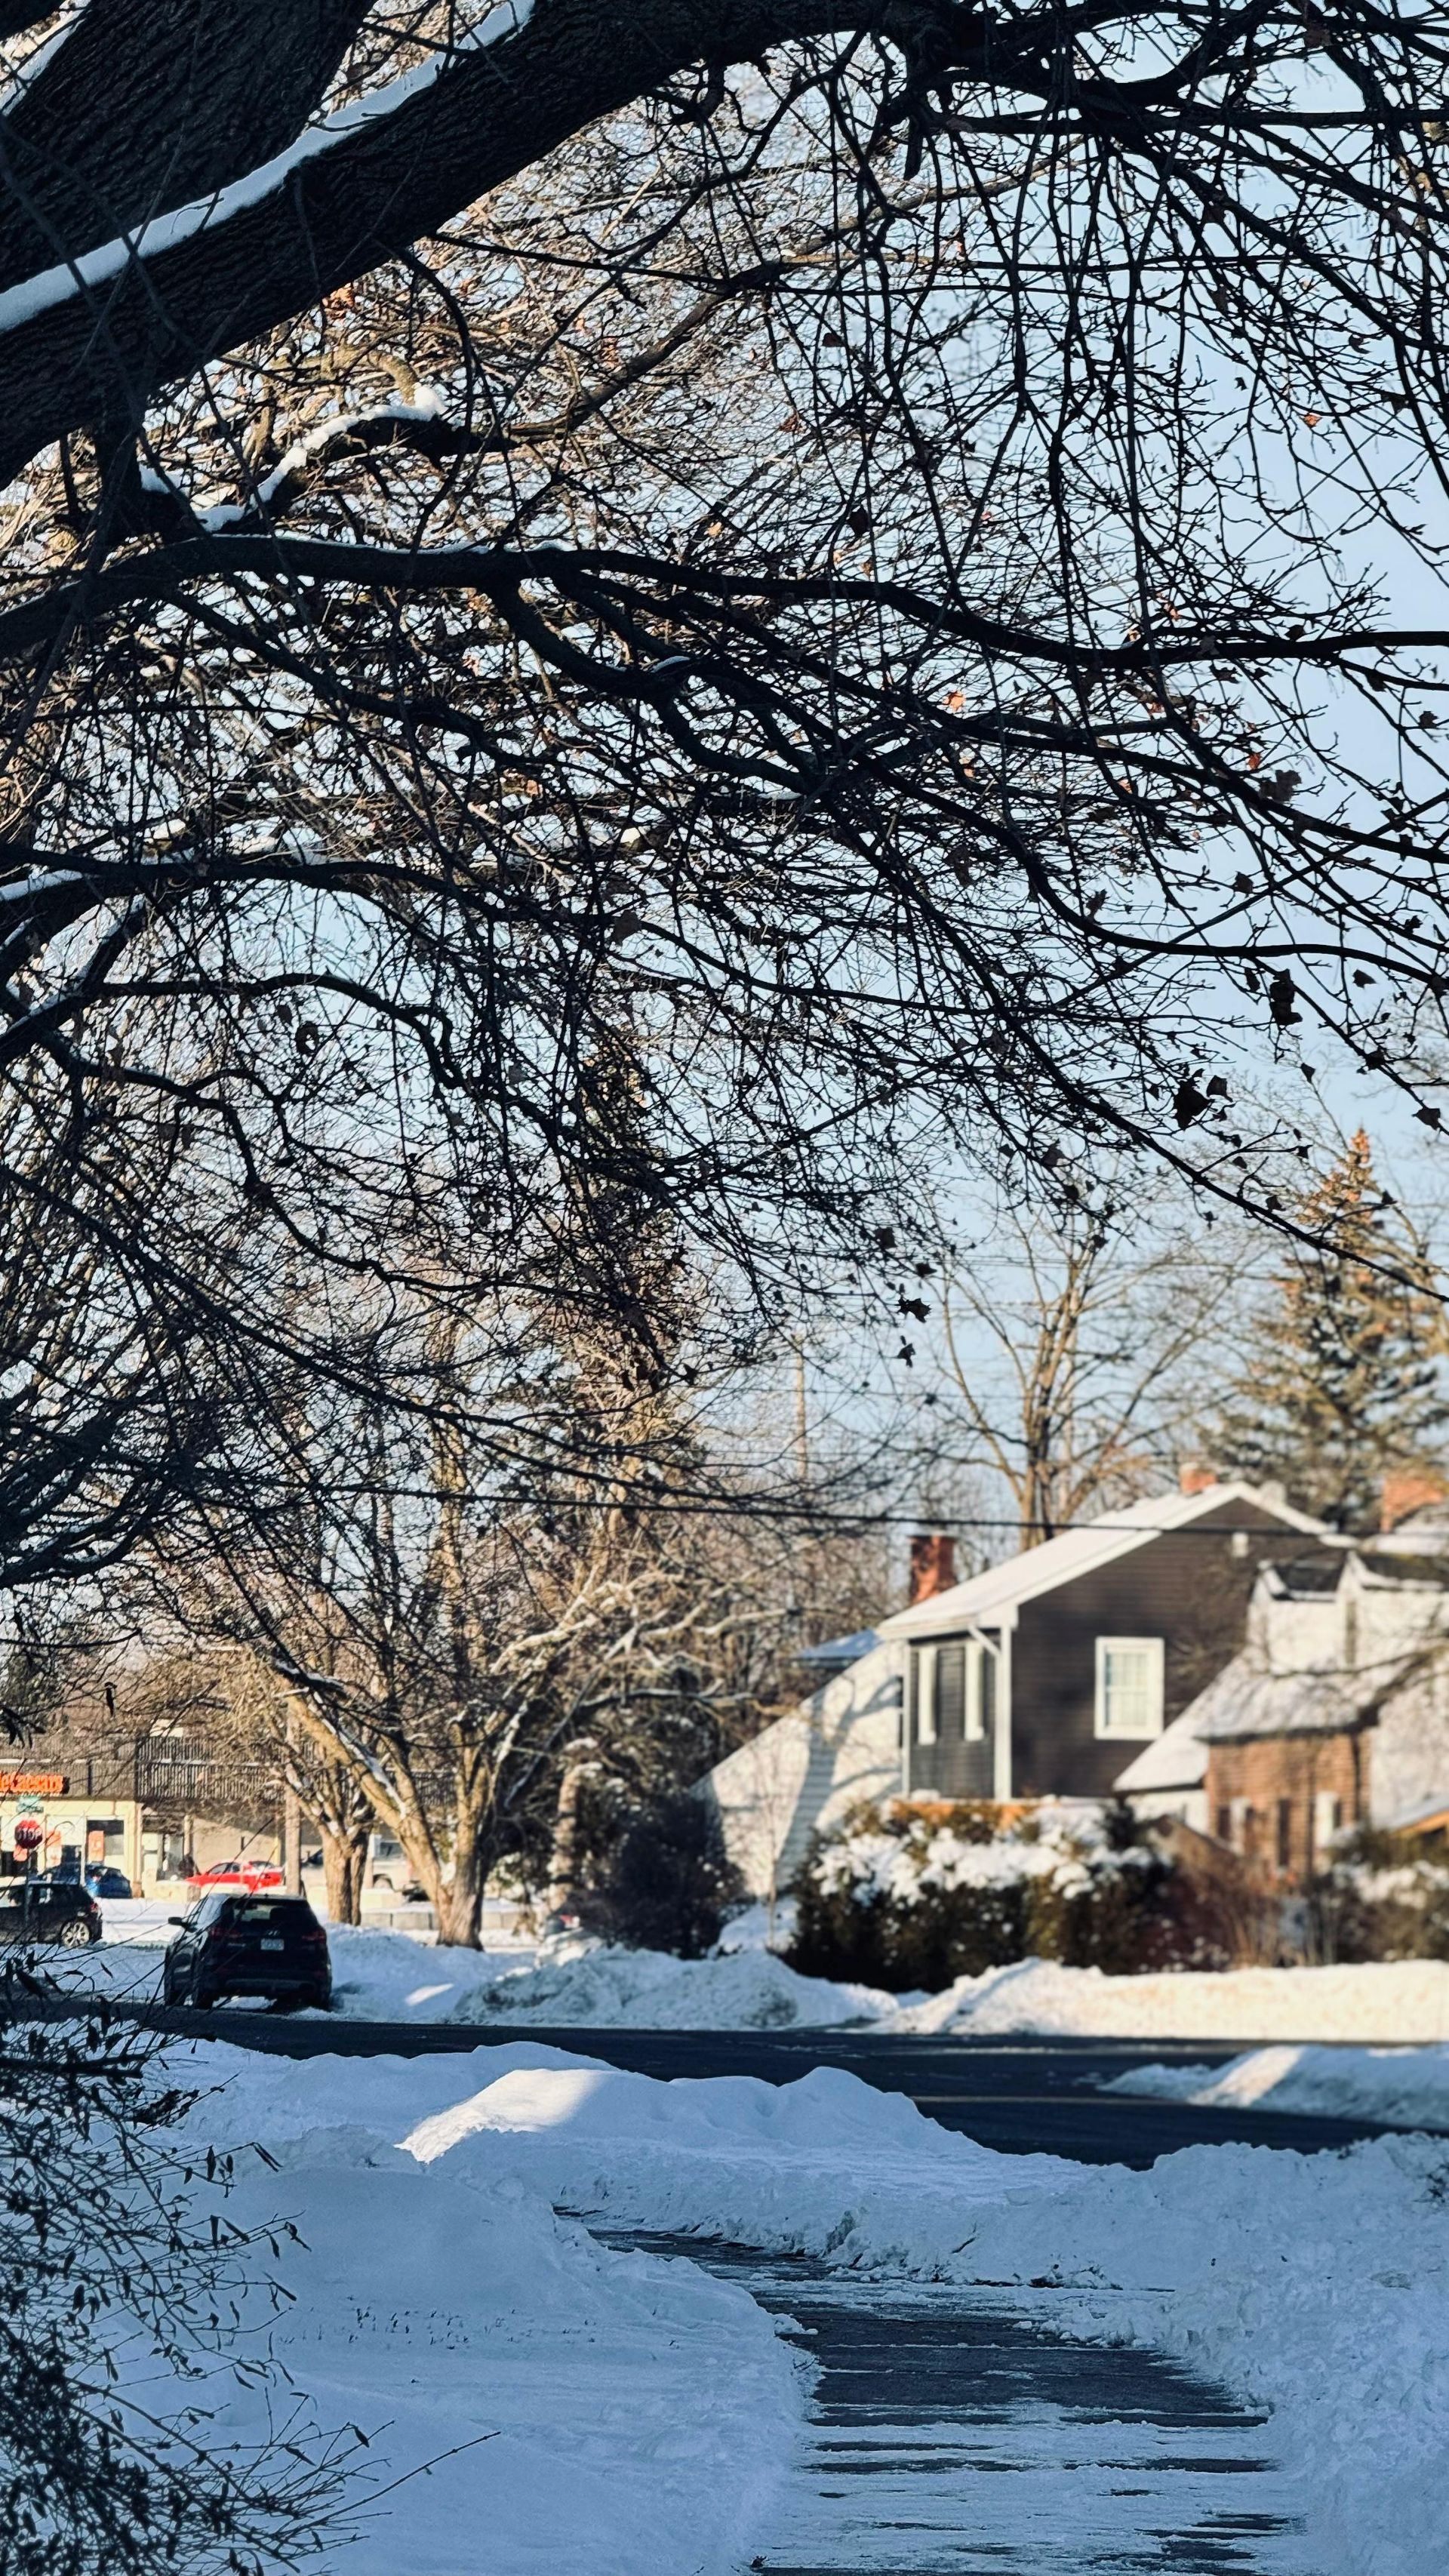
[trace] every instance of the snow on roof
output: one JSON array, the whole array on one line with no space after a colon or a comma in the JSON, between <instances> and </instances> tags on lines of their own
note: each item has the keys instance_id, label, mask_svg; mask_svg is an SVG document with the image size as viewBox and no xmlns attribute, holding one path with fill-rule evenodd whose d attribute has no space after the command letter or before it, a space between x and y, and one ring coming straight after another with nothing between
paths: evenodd
<instances>
[{"instance_id":1,"label":"snow on roof","mask_svg":"<svg viewBox=\"0 0 1449 2576\"><path fill-rule=\"evenodd\" d=\"M845 1667L867 1655L878 1642L875 1629L866 1628L849 1635L826 1640L800 1650L795 1660L807 1666L827 1666L832 1669Z\"/></svg>"},{"instance_id":2,"label":"snow on roof","mask_svg":"<svg viewBox=\"0 0 1449 2576\"><path fill-rule=\"evenodd\" d=\"M1162 1735L1152 1740L1114 1780L1113 1789L1124 1794L1199 1788L1206 1776L1208 1757L1207 1744L1198 1736L1192 1707L1169 1725Z\"/></svg>"},{"instance_id":3,"label":"snow on roof","mask_svg":"<svg viewBox=\"0 0 1449 2576\"><path fill-rule=\"evenodd\" d=\"M1368 1673L1305 1667L1276 1672L1251 1653L1240 1653L1190 1704L1175 1724L1188 1727L1206 1744L1238 1738L1346 1731L1361 1725L1378 1704L1398 1668L1379 1667Z\"/></svg>"},{"instance_id":4,"label":"snow on roof","mask_svg":"<svg viewBox=\"0 0 1449 2576\"><path fill-rule=\"evenodd\" d=\"M1421 1799L1395 1811L1384 1819L1384 1830L1391 1832L1411 1832L1442 1824L1449 1825L1449 1786L1436 1795Z\"/></svg>"},{"instance_id":5,"label":"snow on roof","mask_svg":"<svg viewBox=\"0 0 1449 2576\"><path fill-rule=\"evenodd\" d=\"M1143 1499L1078 1526L882 1621L880 1634L885 1637L933 1634L982 1622L991 1624L1002 1612L1103 1566L1158 1537L1184 1528L1203 1517L1237 1504L1269 1513L1286 1528L1319 1538L1324 1526L1246 1482L1212 1484L1191 1495L1167 1494Z\"/></svg>"}]
</instances>

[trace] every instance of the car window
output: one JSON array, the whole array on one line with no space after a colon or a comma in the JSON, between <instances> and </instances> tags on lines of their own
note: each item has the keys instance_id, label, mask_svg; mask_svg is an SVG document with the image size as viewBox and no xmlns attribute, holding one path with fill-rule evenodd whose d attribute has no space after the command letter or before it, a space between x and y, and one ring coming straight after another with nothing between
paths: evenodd
<instances>
[{"instance_id":1,"label":"car window","mask_svg":"<svg viewBox=\"0 0 1449 2576\"><path fill-rule=\"evenodd\" d=\"M240 1899L233 1900L231 1920L238 1923L251 1924L268 1924L280 1930L311 1918L311 1909L300 1899L267 1900Z\"/></svg>"},{"instance_id":2,"label":"car window","mask_svg":"<svg viewBox=\"0 0 1449 2576\"><path fill-rule=\"evenodd\" d=\"M23 1906L25 1882L17 1881L6 1885L0 1883L0 1907L16 1912Z\"/></svg>"}]
</instances>

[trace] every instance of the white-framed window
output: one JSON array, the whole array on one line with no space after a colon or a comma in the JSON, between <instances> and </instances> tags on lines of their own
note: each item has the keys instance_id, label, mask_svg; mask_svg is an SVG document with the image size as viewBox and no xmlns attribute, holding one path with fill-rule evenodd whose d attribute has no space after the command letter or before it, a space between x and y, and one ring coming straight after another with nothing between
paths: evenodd
<instances>
[{"instance_id":1,"label":"white-framed window","mask_svg":"<svg viewBox=\"0 0 1449 2576\"><path fill-rule=\"evenodd\" d=\"M981 1741L985 1733L985 1713L983 1703L983 1666L988 1652L977 1639L968 1641L966 1653L966 1680L964 1722L964 1736L967 1741Z\"/></svg>"},{"instance_id":2,"label":"white-framed window","mask_svg":"<svg viewBox=\"0 0 1449 2576\"><path fill-rule=\"evenodd\" d=\"M1152 1738L1162 1733L1164 1719L1164 1647L1162 1638L1098 1637L1096 1647L1095 1734L1100 1738Z\"/></svg>"},{"instance_id":3,"label":"white-framed window","mask_svg":"<svg viewBox=\"0 0 1449 2576\"><path fill-rule=\"evenodd\" d=\"M1343 1822L1343 1800L1332 1793L1319 1791L1315 1796L1313 1803L1313 1837L1314 1857L1321 1860L1328 1853L1334 1838L1341 1829Z\"/></svg>"},{"instance_id":4,"label":"white-framed window","mask_svg":"<svg viewBox=\"0 0 1449 2576\"><path fill-rule=\"evenodd\" d=\"M927 1645L918 1650L916 1679L916 1741L923 1745L934 1745L937 1740L937 1646Z\"/></svg>"}]
</instances>

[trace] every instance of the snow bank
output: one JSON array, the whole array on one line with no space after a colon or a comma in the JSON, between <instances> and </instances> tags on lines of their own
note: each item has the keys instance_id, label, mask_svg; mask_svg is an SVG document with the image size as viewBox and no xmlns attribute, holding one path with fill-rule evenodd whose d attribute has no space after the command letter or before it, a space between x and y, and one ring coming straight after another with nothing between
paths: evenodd
<instances>
[{"instance_id":1,"label":"snow bank","mask_svg":"<svg viewBox=\"0 0 1449 2576\"><path fill-rule=\"evenodd\" d=\"M437 1946L429 1933L327 1925L333 1972L333 2010L351 2018L403 2022L506 2022L517 2025L675 2029L766 2029L871 2023L894 2010L895 1999L879 1990L803 1977L766 1949L744 1945L719 1958L690 1962L657 1952L620 1949L576 1939L537 1949L515 1943L478 1952ZM104 1944L78 1961L67 1956L64 1974L115 1995L142 1999L159 1991L160 1955L172 1935L166 1901L109 1902L103 1909Z\"/></svg>"},{"instance_id":2,"label":"snow bank","mask_svg":"<svg viewBox=\"0 0 1449 2576\"><path fill-rule=\"evenodd\" d=\"M1335 2576L1440 2576L1449 2492L1441 2434L1449 2403L1449 2148L1422 2138L1397 2138L1318 2158L1232 2146L1191 2149L1140 2173L997 2155L926 2120L907 2102L826 2070L779 2089L743 2079L661 2083L521 2040L469 2056L417 2062L337 2059L293 2063L219 2050L196 2054L202 2070L233 2064L234 2086L192 2116L218 2142L260 2135L292 2174L298 2157L346 2172L373 2159L392 2176L404 2156L428 2182L526 2213L555 2202L624 2224L693 2231L916 2277L1068 2290L1066 2330L1163 2348L1274 2411L1277 2437L1295 2467L1312 2544ZM421 2261L427 2278L446 2259L436 2300L457 2308L451 2234L442 2254L428 2232ZM639 2545L630 2566L697 2566L701 2559ZM700 2438L716 2442L715 2394L734 2367L723 2344ZM384 2291L387 2300L407 2293L407 2266L390 2253ZM465 2197L448 2199L457 2244L470 2246ZM550 2409L549 2441L572 2422L567 2389ZM748 2339L759 2393L776 2384ZM591 2544L584 2559L593 2576L614 2563ZM401 2343L405 2372L413 2367L412 2328ZM618 2440L627 2440L630 2417L621 2397ZM726 2486L742 2520L755 2508ZM534 2563L496 2552L511 2571Z\"/></svg>"},{"instance_id":3,"label":"snow bank","mask_svg":"<svg viewBox=\"0 0 1449 2576\"><path fill-rule=\"evenodd\" d=\"M1078 2169L1050 2156L1004 2158L931 2121L903 2094L882 2092L837 2069L818 2069L785 2086L751 2078L653 2079L533 2041L521 2040L423 2060L323 2058L296 2061L201 2045L192 2061L202 2082L227 2069L227 2090L192 2114L198 2133L219 2146L256 2138L278 2153L278 2143L327 2131L356 2157L400 2147L420 2162L487 2190L505 2177L568 2209L627 2224L828 2253L854 2227L864 2228L881 2258L911 2259L922 2210L931 2210L945 2242L960 2240L963 2214L977 2204L1062 2186Z\"/></svg>"},{"instance_id":4,"label":"snow bank","mask_svg":"<svg viewBox=\"0 0 1449 2576\"><path fill-rule=\"evenodd\" d=\"M1350 2040L1410 2043L1449 2040L1449 1962L1415 1961L1327 1968L1247 1969L1220 1973L1181 1972L1124 1977L1033 1960L961 1979L942 1993L895 2010L882 2027L920 2033L1004 2035L1013 2033L1232 2040Z\"/></svg>"},{"instance_id":5,"label":"snow bank","mask_svg":"<svg viewBox=\"0 0 1449 2576\"><path fill-rule=\"evenodd\" d=\"M1449 2503L1442 2428L1449 2408L1449 2153L1425 2139L1374 2140L1343 2155L1310 2157L1235 2146L1188 2149L1142 2174L1111 2168L1080 2177L1062 2195L983 2213L967 2245L943 2264L956 2277L1079 2285L1061 2324L1111 2342L1155 2344L1273 2410L1276 2437L1294 2471L1308 2534L1333 2576L1440 2576Z\"/></svg>"},{"instance_id":6,"label":"snow bank","mask_svg":"<svg viewBox=\"0 0 1449 2576\"><path fill-rule=\"evenodd\" d=\"M750 1924L724 1955L695 1962L575 1939L533 1949L514 1943L478 1952L437 1947L430 1934L328 1925L336 2009L348 2017L390 2021L454 2021L565 2028L739 2029L872 2027L901 2033L996 2036L1019 2034L1254 2041L1449 2042L1449 1964L1432 1960L1340 1967L1114 1977L1034 1959L959 1980L939 1995L901 2000L875 1987L805 1977L749 1938ZM167 1901L131 1900L104 1904L105 1943L85 1957L66 1956L64 1973L113 1993L151 1994L159 1983L159 1954L171 1936Z\"/></svg>"},{"instance_id":7,"label":"snow bank","mask_svg":"<svg viewBox=\"0 0 1449 2576\"><path fill-rule=\"evenodd\" d=\"M232 2148L264 2145L270 2164L242 2152L227 2215L245 2225L292 2221L301 2243L282 2238L270 2272L292 2297L269 2342L324 2425L360 2424L370 2443L359 2535L328 2546L330 2576L454 2576L483 2562L512 2576L554 2576L562 2566L619 2576L654 2567L722 2576L747 2562L790 2461L804 2402L799 2367L747 2293L683 2263L604 2251L518 2172L470 2173L392 2143L478 2081L474 2060L314 2060L298 2065L207 2045L167 2052L166 2070L207 2086L185 2125L189 2135ZM242 2391L222 2407L221 2428L236 2437L258 2430Z\"/></svg>"},{"instance_id":8,"label":"snow bank","mask_svg":"<svg viewBox=\"0 0 1449 2576\"><path fill-rule=\"evenodd\" d=\"M893 1998L880 1990L801 1976L764 1949L742 1948L723 1956L690 1962L661 1953L581 1944L568 1945L530 1969L518 1968L479 1985L448 2017L463 2020L504 2020L568 2028L592 2026L680 2029L827 2027L873 2022L893 2010Z\"/></svg>"},{"instance_id":9,"label":"snow bank","mask_svg":"<svg viewBox=\"0 0 1449 2576\"><path fill-rule=\"evenodd\" d=\"M349 2017L386 2021L442 2021L469 2017L478 1997L500 1978L518 1969L519 1952L515 1947L501 1952L439 1947L431 1938L400 1931L328 1925L328 1938L333 1970L333 2009Z\"/></svg>"},{"instance_id":10,"label":"snow bank","mask_svg":"<svg viewBox=\"0 0 1449 2576\"><path fill-rule=\"evenodd\" d=\"M1366 2049L1279 2046L1252 2052L1221 2068L1187 2065L1139 2066L1104 2087L1112 2092L1210 2105L1241 2106L1351 2118L1362 2116L1406 2129L1423 2128L1449 2132L1449 2049Z\"/></svg>"}]
</instances>

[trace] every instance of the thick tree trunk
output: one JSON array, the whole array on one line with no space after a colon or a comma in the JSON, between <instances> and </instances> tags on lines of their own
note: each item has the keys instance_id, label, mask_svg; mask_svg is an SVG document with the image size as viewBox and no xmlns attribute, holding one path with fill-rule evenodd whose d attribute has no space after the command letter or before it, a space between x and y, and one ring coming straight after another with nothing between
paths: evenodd
<instances>
[{"instance_id":1,"label":"thick tree trunk","mask_svg":"<svg viewBox=\"0 0 1449 2576\"><path fill-rule=\"evenodd\" d=\"M355 1925L361 1921L360 1901L363 1885L368 1837L366 1825L347 1833L330 1830L324 1825L322 1829L324 1875L328 1913L333 1922Z\"/></svg>"},{"instance_id":2,"label":"thick tree trunk","mask_svg":"<svg viewBox=\"0 0 1449 2576\"><path fill-rule=\"evenodd\" d=\"M477 1950L482 1948L482 1910L486 1884L486 1867L480 1866L481 1855L474 1853L466 1864L456 1865L451 1876L441 1884L434 1900L437 1923L438 1946L458 1946Z\"/></svg>"},{"instance_id":3,"label":"thick tree trunk","mask_svg":"<svg viewBox=\"0 0 1449 2576\"><path fill-rule=\"evenodd\" d=\"M545 1905L550 1913L560 1913L573 1901L577 1891L580 1863L580 1805L582 1789L596 1759L598 1748L591 1740L583 1740L574 1746L560 1779Z\"/></svg>"}]
</instances>

